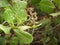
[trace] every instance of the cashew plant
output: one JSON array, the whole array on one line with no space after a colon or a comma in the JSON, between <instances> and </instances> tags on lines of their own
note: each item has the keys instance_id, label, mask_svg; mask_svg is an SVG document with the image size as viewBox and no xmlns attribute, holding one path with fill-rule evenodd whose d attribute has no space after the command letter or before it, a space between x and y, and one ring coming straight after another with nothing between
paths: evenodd
<instances>
[{"instance_id":1,"label":"cashew plant","mask_svg":"<svg viewBox=\"0 0 60 45\"><path fill-rule=\"evenodd\" d=\"M0 37L0 45L4 45L8 44L13 45L24 44L28 44L32 42L33 40L33 38L31 34L24 30L31 28L30 26L24 25L23 26L24 23L27 19L27 13L25 9L26 9L27 3L26 1L19 1L13 0L15 1L9 0L0 0L0 9L1 7L0 14L0 34L1 32ZM2 35L3 32L3 37Z\"/></svg>"}]
</instances>

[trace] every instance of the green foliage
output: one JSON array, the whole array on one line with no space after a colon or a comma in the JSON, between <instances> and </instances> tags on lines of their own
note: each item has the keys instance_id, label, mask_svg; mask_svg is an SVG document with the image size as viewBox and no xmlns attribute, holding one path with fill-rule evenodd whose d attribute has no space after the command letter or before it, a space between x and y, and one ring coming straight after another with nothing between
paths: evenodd
<instances>
[{"instance_id":1,"label":"green foliage","mask_svg":"<svg viewBox=\"0 0 60 45\"><path fill-rule=\"evenodd\" d=\"M0 7L5 7L10 6L7 0L0 0Z\"/></svg>"},{"instance_id":2,"label":"green foliage","mask_svg":"<svg viewBox=\"0 0 60 45\"><path fill-rule=\"evenodd\" d=\"M39 2L39 7L41 11L49 13L53 11L55 7L53 3L49 0L41 0L40 4Z\"/></svg>"},{"instance_id":3,"label":"green foliage","mask_svg":"<svg viewBox=\"0 0 60 45\"><path fill-rule=\"evenodd\" d=\"M50 15L55 18L54 19L55 24L59 24L60 22L60 12L55 12L57 13L51 13Z\"/></svg>"},{"instance_id":4,"label":"green foliage","mask_svg":"<svg viewBox=\"0 0 60 45\"><path fill-rule=\"evenodd\" d=\"M33 4L38 4L41 0L31 0L29 1Z\"/></svg>"},{"instance_id":5,"label":"green foliage","mask_svg":"<svg viewBox=\"0 0 60 45\"><path fill-rule=\"evenodd\" d=\"M60 22L60 15L58 18L57 16L54 20L55 24L59 24Z\"/></svg>"},{"instance_id":6,"label":"green foliage","mask_svg":"<svg viewBox=\"0 0 60 45\"><path fill-rule=\"evenodd\" d=\"M27 2L26 1L16 1L16 3L15 4L13 4L13 6L12 5L8 6L8 4L10 4L10 3L7 3L7 4L3 5L4 3L6 3L6 2L4 2L5 0L1 0L2 2L0 3L2 6L0 6L4 8L4 10L2 14L2 16L1 16L4 21L2 24L0 24L0 30L3 31L5 33L5 35L7 35L8 39L10 37L10 34L11 32L10 32L12 29L14 32L15 33L16 37L12 37L12 38L10 38L11 39L9 43L10 45L17 45L18 44L18 42L22 44L28 44L31 43L33 41L33 38L31 34L23 30L29 29L30 28L30 26L21 26L27 20L27 12L26 12L25 8L26 10ZM2 44L3 44L3 41L2 41ZM6 24L6 26L4 24ZM7 34L9 34L8 36ZM6 0L8 2L8 1ZM6 22L8 22L6 23ZM4 2L4 3L3 2ZM3 4L2 4L3 3ZM6 5L7 5L7 6ZM22 6L23 5L23 6ZM5 23L4 22L5 22ZM16 24L16 25L15 24ZM19 40L19 41L18 40Z\"/></svg>"},{"instance_id":7,"label":"green foliage","mask_svg":"<svg viewBox=\"0 0 60 45\"><path fill-rule=\"evenodd\" d=\"M51 0L30 0L30 1L32 4L36 4L39 5L39 8L42 12L50 13L54 11L55 7L54 3L56 4L56 6L58 6L59 9L60 9L60 0L53 0L53 2ZM53 2L55 2L53 3Z\"/></svg>"},{"instance_id":8,"label":"green foliage","mask_svg":"<svg viewBox=\"0 0 60 45\"><path fill-rule=\"evenodd\" d=\"M57 42L58 42L56 38L54 37L52 37L51 42L50 41L51 45L58 45Z\"/></svg>"},{"instance_id":9,"label":"green foliage","mask_svg":"<svg viewBox=\"0 0 60 45\"><path fill-rule=\"evenodd\" d=\"M47 42L50 41L50 37L45 37L43 38L39 41L43 42L43 45L46 45Z\"/></svg>"},{"instance_id":10,"label":"green foliage","mask_svg":"<svg viewBox=\"0 0 60 45\"><path fill-rule=\"evenodd\" d=\"M4 33L9 34L10 32L10 30L11 28L7 26L2 26L4 25L0 24L0 31L1 29Z\"/></svg>"},{"instance_id":11,"label":"green foliage","mask_svg":"<svg viewBox=\"0 0 60 45\"><path fill-rule=\"evenodd\" d=\"M12 18L13 13L11 9L9 8L5 8L5 11L4 11L2 16L6 22L10 23L8 24L13 24L13 16Z\"/></svg>"},{"instance_id":12,"label":"green foliage","mask_svg":"<svg viewBox=\"0 0 60 45\"><path fill-rule=\"evenodd\" d=\"M23 22L27 20L27 14L25 10L26 6L27 6L27 2L23 1L19 1L21 2L17 2L15 5L14 4L12 9L14 13L14 15L18 23L19 26L19 24L23 24ZM22 7L22 5L23 5L23 6Z\"/></svg>"},{"instance_id":13,"label":"green foliage","mask_svg":"<svg viewBox=\"0 0 60 45\"><path fill-rule=\"evenodd\" d=\"M23 24L23 22L27 20L27 16L26 11L22 9L23 10L20 10L16 18L18 23L19 24Z\"/></svg>"},{"instance_id":14,"label":"green foliage","mask_svg":"<svg viewBox=\"0 0 60 45\"><path fill-rule=\"evenodd\" d=\"M0 10L0 33L4 32L2 33L4 33L3 37L1 33L0 35L0 45L6 45L6 43L9 43L11 45L18 45L18 43L21 44L29 44L33 41L33 37L30 33L29 34L26 30L30 28L33 29L35 29L39 27L44 27L44 28L41 34L42 34L42 37L40 41L44 44L42 45L46 45L47 41L48 43L49 41L50 45L57 45L58 40L57 39L53 34L53 37L51 37L54 31L53 30L53 26L51 25L54 21L54 24L59 24L60 22L60 12L53 13L50 12L53 12L55 8L54 2L58 7L59 9L60 7L60 0L53 0L53 2L50 0L30 0L29 4L30 3L33 5L34 9L36 5L37 6L39 10L40 11L46 13L52 13L47 16L49 17L47 18L43 17L41 21L40 19L37 24L34 24L38 21L34 22L35 23L31 26L27 26L27 24L25 22L27 21L28 17L26 10L27 5L28 3L24 0L25 1L15 0L0 0L0 8L4 9L2 10L4 11ZM31 19L34 21L35 21L33 18ZM33 14L31 15L35 16ZM53 20L50 19L53 18ZM33 10L32 14L33 12L34 12ZM51 16L53 17L50 17Z\"/></svg>"},{"instance_id":15,"label":"green foliage","mask_svg":"<svg viewBox=\"0 0 60 45\"><path fill-rule=\"evenodd\" d=\"M10 45L17 45L18 43L18 38L16 37L12 37L10 43Z\"/></svg>"},{"instance_id":16,"label":"green foliage","mask_svg":"<svg viewBox=\"0 0 60 45\"><path fill-rule=\"evenodd\" d=\"M33 40L33 39L32 35L24 31L19 30L15 29L14 30L14 31L17 36L18 37L21 44L28 44L32 42Z\"/></svg>"},{"instance_id":17,"label":"green foliage","mask_svg":"<svg viewBox=\"0 0 60 45\"><path fill-rule=\"evenodd\" d=\"M55 34L53 34L54 31L52 30L55 29L52 27L53 24L51 25L52 21L51 21L52 18L54 24L60 24L60 12L55 12L55 13L52 13L53 11L56 11L54 10L56 7L58 7L58 9L60 9L60 0L41 0L39 1L39 0L30 0L30 1L34 6L35 7L35 3L39 10L40 9L41 12L48 13L49 15L47 16L50 17L50 19L48 18L46 19L45 18L43 20L41 20L38 22L38 25L34 25L32 26L33 28L38 28L39 26L43 26L44 27L44 31L42 31L42 39L40 41L43 43L43 45L47 45L47 42L49 43L48 45L59 45L57 43L58 41L57 38L54 36ZM51 14L49 14L50 12ZM51 15L52 17L50 17ZM40 14L40 13L39 13ZM52 36L53 35L53 36Z\"/></svg>"},{"instance_id":18,"label":"green foliage","mask_svg":"<svg viewBox=\"0 0 60 45\"><path fill-rule=\"evenodd\" d=\"M0 25L3 21L3 20L1 16L0 17Z\"/></svg>"},{"instance_id":19,"label":"green foliage","mask_svg":"<svg viewBox=\"0 0 60 45\"><path fill-rule=\"evenodd\" d=\"M59 9L60 7L60 0L53 0L54 2L58 7Z\"/></svg>"},{"instance_id":20,"label":"green foliage","mask_svg":"<svg viewBox=\"0 0 60 45\"><path fill-rule=\"evenodd\" d=\"M0 45L4 45L6 42L6 38L4 37L0 37Z\"/></svg>"}]
</instances>

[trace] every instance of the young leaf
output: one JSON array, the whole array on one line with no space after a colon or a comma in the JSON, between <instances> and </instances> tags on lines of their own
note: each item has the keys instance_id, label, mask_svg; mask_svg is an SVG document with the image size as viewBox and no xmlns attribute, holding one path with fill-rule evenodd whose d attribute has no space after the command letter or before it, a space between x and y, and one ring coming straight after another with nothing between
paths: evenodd
<instances>
[{"instance_id":1,"label":"young leaf","mask_svg":"<svg viewBox=\"0 0 60 45\"><path fill-rule=\"evenodd\" d=\"M53 3L49 0L41 0L40 4L39 2L39 7L41 11L49 13L53 11L55 7Z\"/></svg>"},{"instance_id":2,"label":"young leaf","mask_svg":"<svg viewBox=\"0 0 60 45\"><path fill-rule=\"evenodd\" d=\"M10 29L12 28L5 26L4 27L1 23L0 25L0 29L3 31L5 32L3 33L9 34L10 33Z\"/></svg>"},{"instance_id":3,"label":"young leaf","mask_svg":"<svg viewBox=\"0 0 60 45\"><path fill-rule=\"evenodd\" d=\"M28 44L32 42L33 40L33 39L32 35L27 32L16 29L14 31L16 35L19 39L20 43L24 44Z\"/></svg>"},{"instance_id":4,"label":"young leaf","mask_svg":"<svg viewBox=\"0 0 60 45\"><path fill-rule=\"evenodd\" d=\"M4 11L2 16L6 22L10 23L8 24L13 24L13 14L11 9L9 8L5 8L5 11Z\"/></svg>"}]
</instances>

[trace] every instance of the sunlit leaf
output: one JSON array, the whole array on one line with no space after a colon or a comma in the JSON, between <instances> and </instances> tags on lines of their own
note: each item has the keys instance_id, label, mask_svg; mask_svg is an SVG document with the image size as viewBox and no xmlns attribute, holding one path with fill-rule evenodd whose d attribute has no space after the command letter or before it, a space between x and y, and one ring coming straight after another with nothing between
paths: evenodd
<instances>
[{"instance_id":1,"label":"sunlit leaf","mask_svg":"<svg viewBox=\"0 0 60 45\"><path fill-rule=\"evenodd\" d=\"M33 39L32 35L27 32L15 29L14 31L16 35L19 39L20 43L24 44L28 44L32 42L33 40Z\"/></svg>"},{"instance_id":2,"label":"sunlit leaf","mask_svg":"<svg viewBox=\"0 0 60 45\"><path fill-rule=\"evenodd\" d=\"M15 2L17 3L13 5L13 8L16 12L16 10L25 9L27 5L27 2L25 1L18 1L20 2Z\"/></svg>"},{"instance_id":3,"label":"sunlit leaf","mask_svg":"<svg viewBox=\"0 0 60 45\"><path fill-rule=\"evenodd\" d=\"M57 13L51 13L50 15L54 17L56 17L60 15L60 12L55 12Z\"/></svg>"},{"instance_id":4,"label":"sunlit leaf","mask_svg":"<svg viewBox=\"0 0 60 45\"><path fill-rule=\"evenodd\" d=\"M4 26L1 24L0 23L0 28L4 33L9 34L10 33L10 29L12 28L5 26Z\"/></svg>"},{"instance_id":5,"label":"sunlit leaf","mask_svg":"<svg viewBox=\"0 0 60 45\"><path fill-rule=\"evenodd\" d=\"M10 23L8 24L13 24L13 14L11 9L9 8L5 8L5 11L4 11L2 16L6 22Z\"/></svg>"},{"instance_id":6,"label":"sunlit leaf","mask_svg":"<svg viewBox=\"0 0 60 45\"><path fill-rule=\"evenodd\" d=\"M23 31L24 30L31 28L30 26L22 26L18 27L18 28Z\"/></svg>"},{"instance_id":7,"label":"sunlit leaf","mask_svg":"<svg viewBox=\"0 0 60 45\"><path fill-rule=\"evenodd\" d=\"M23 24L27 19L27 15L26 11L22 9L23 10L17 10L18 12L17 11L15 17L18 23L19 24Z\"/></svg>"},{"instance_id":8,"label":"sunlit leaf","mask_svg":"<svg viewBox=\"0 0 60 45\"><path fill-rule=\"evenodd\" d=\"M18 13L17 19L18 23L19 24L23 24L23 21L24 23L27 19L27 14L25 10L20 10Z\"/></svg>"},{"instance_id":9,"label":"sunlit leaf","mask_svg":"<svg viewBox=\"0 0 60 45\"><path fill-rule=\"evenodd\" d=\"M26 5L27 7L27 2L23 1L20 1L18 2L14 5L12 9L14 12L16 19L19 25L20 24L22 24L25 20L26 22L27 16L27 12L25 11Z\"/></svg>"}]
</instances>

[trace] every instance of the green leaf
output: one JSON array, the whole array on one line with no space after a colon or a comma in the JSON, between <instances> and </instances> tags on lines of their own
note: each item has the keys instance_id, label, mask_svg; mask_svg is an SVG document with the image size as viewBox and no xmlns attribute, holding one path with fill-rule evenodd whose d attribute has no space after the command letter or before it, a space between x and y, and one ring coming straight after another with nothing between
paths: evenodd
<instances>
[{"instance_id":1,"label":"green leaf","mask_svg":"<svg viewBox=\"0 0 60 45\"><path fill-rule=\"evenodd\" d=\"M42 0L31 0L29 1L33 4L36 4L40 2Z\"/></svg>"},{"instance_id":2,"label":"green leaf","mask_svg":"<svg viewBox=\"0 0 60 45\"><path fill-rule=\"evenodd\" d=\"M59 9L60 7L60 0L53 0L54 2L58 7Z\"/></svg>"},{"instance_id":3,"label":"green leaf","mask_svg":"<svg viewBox=\"0 0 60 45\"><path fill-rule=\"evenodd\" d=\"M17 20L19 24L23 24L23 21L24 23L27 19L27 14L25 10L20 10L18 14L19 14L17 17L18 20Z\"/></svg>"},{"instance_id":4,"label":"green leaf","mask_svg":"<svg viewBox=\"0 0 60 45\"><path fill-rule=\"evenodd\" d=\"M15 2L17 3L13 5L13 10L14 8L16 12L16 10L25 9L27 5L27 2L25 1L18 1L20 2Z\"/></svg>"},{"instance_id":5,"label":"green leaf","mask_svg":"<svg viewBox=\"0 0 60 45\"><path fill-rule=\"evenodd\" d=\"M17 37L12 37L10 43L9 41L10 45L17 45L18 43L18 41Z\"/></svg>"},{"instance_id":6,"label":"green leaf","mask_svg":"<svg viewBox=\"0 0 60 45\"><path fill-rule=\"evenodd\" d=\"M27 5L27 2L23 1L20 1L18 2L14 5L12 9L15 15L15 18L18 23L18 25L21 24L23 24L24 20L25 22L27 18L27 11L26 13L25 9Z\"/></svg>"},{"instance_id":7,"label":"green leaf","mask_svg":"<svg viewBox=\"0 0 60 45\"><path fill-rule=\"evenodd\" d=\"M2 16L6 22L10 23L8 24L13 24L13 14L11 9L9 8L5 8L5 11L4 11Z\"/></svg>"},{"instance_id":8,"label":"green leaf","mask_svg":"<svg viewBox=\"0 0 60 45\"><path fill-rule=\"evenodd\" d=\"M32 27L29 26L21 26L17 28L21 30L23 30L21 31L28 29Z\"/></svg>"},{"instance_id":9,"label":"green leaf","mask_svg":"<svg viewBox=\"0 0 60 45\"><path fill-rule=\"evenodd\" d=\"M3 33L9 34L10 33L10 29L12 28L5 26L4 27L1 23L0 25L0 29L3 31L5 32Z\"/></svg>"},{"instance_id":10,"label":"green leaf","mask_svg":"<svg viewBox=\"0 0 60 45\"><path fill-rule=\"evenodd\" d=\"M46 12L49 13L53 11L55 7L53 3L49 0L41 0L40 4L39 2L39 7L42 12Z\"/></svg>"},{"instance_id":11,"label":"green leaf","mask_svg":"<svg viewBox=\"0 0 60 45\"><path fill-rule=\"evenodd\" d=\"M33 40L33 39L32 35L27 32L16 29L14 31L20 42L20 43L24 44L28 44L32 42Z\"/></svg>"},{"instance_id":12,"label":"green leaf","mask_svg":"<svg viewBox=\"0 0 60 45\"><path fill-rule=\"evenodd\" d=\"M5 7L10 6L7 0L0 0L0 7Z\"/></svg>"},{"instance_id":13,"label":"green leaf","mask_svg":"<svg viewBox=\"0 0 60 45\"><path fill-rule=\"evenodd\" d=\"M17 25L22 24L27 20L27 14L25 10L17 10L19 11L15 13L17 13L16 18L16 19L18 23L19 24Z\"/></svg>"}]
</instances>

